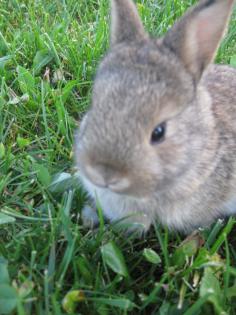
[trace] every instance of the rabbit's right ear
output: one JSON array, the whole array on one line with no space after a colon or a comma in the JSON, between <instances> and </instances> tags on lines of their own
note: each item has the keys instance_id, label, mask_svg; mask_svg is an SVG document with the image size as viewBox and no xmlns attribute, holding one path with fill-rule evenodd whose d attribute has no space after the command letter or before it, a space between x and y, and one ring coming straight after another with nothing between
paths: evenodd
<instances>
[{"instance_id":1,"label":"rabbit's right ear","mask_svg":"<svg viewBox=\"0 0 236 315\"><path fill-rule=\"evenodd\" d=\"M118 43L126 42L139 41L144 39L148 37L145 31L136 7L132 0L111 0L111 21L112 19L111 28L111 45L120 44Z\"/></svg>"},{"instance_id":2,"label":"rabbit's right ear","mask_svg":"<svg viewBox=\"0 0 236 315\"><path fill-rule=\"evenodd\" d=\"M212 61L214 57L229 20L232 7L234 0L201 0L195 8L191 9L166 35L163 40L164 44L169 47L171 51L181 59L185 67L192 75L197 82L200 79L203 72L208 64Z\"/></svg>"}]
</instances>

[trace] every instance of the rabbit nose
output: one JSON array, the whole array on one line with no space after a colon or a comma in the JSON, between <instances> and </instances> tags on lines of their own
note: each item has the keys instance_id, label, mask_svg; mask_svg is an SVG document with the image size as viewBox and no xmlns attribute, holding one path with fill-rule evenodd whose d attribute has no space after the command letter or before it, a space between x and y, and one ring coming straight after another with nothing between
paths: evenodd
<instances>
[{"instance_id":1,"label":"rabbit nose","mask_svg":"<svg viewBox=\"0 0 236 315\"><path fill-rule=\"evenodd\" d=\"M129 188L130 186L130 182L128 178L124 176L122 176L118 170L113 167L109 165L102 164L98 164L94 166L88 166L86 167L86 171L87 175L92 182L99 187L108 188L115 192L120 192L125 190Z\"/></svg>"},{"instance_id":2,"label":"rabbit nose","mask_svg":"<svg viewBox=\"0 0 236 315\"><path fill-rule=\"evenodd\" d=\"M118 179L114 178L114 180L108 184L108 186L112 191L117 192L121 192L127 190L130 186L130 182L128 178L122 178Z\"/></svg>"}]
</instances>

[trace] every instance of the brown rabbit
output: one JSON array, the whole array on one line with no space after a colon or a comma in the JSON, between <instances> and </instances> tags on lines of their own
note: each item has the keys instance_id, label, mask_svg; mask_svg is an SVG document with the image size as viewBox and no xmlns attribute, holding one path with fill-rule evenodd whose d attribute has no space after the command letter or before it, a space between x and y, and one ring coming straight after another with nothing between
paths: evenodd
<instances>
[{"instance_id":1,"label":"brown rabbit","mask_svg":"<svg viewBox=\"0 0 236 315\"><path fill-rule=\"evenodd\" d=\"M145 231L156 219L171 228L188 232L198 227L208 225L219 217L236 213L236 69L226 66L210 65L226 28L232 9L234 0L202 0L192 9L161 39L150 38L143 27L134 4L131 0L112 0L111 49L100 65L94 84L92 106L82 122L75 149L77 162L82 182L93 200L97 198L106 217L111 221L123 219L131 225ZM96 221L95 207L85 206L82 214L86 224Z\"/></svg>"}]
</instances>

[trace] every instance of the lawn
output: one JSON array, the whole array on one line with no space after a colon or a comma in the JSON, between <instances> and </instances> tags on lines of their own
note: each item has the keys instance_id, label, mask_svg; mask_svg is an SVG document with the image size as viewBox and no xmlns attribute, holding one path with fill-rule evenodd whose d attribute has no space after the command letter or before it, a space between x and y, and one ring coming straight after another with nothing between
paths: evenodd
<instances>
[{"instance_id":1,"label":"lawn","mask_svg":"<svg viewBox=\"0 0 236 315\"><path fill-rule=\"evenodd\" d=\"M57 314L80 314L84 315L103 314L132 314L181 315L236 314L236 221L233 217L224 222L220 221L209 229L199 231L189 237L168 231L157 224L146 236L140 239L119 233L114 226L105 226L100 212L100 227L93 231L84 228L79 215L87 197L78 182L73 153L74 132L89 105L93 77L100 59L108 47L109 33L109 0L0 0L0 6L0 222L0 314ZM137 0L138 8L147 29L154 35L162 35L186 9L197 1L159 0ZM217 57L217 63L230 63L236 67L236 13L235 9L228 34L222 44Z\"/></svg>"}]
</instances>

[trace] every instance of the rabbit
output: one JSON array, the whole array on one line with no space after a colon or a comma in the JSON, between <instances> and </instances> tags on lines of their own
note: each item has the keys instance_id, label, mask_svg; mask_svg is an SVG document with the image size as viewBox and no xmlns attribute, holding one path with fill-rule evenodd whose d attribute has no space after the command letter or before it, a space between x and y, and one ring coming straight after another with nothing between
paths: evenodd
<instances>
[{"instance_id":1,"label":"rabbit","mask_svg":"<svg viewBox=\"0 0 236 315\"><path fill-rule=\"evenodd\" d=\"M91 200L83 209L82 216L85 225L95 225L97 221L96 207L98 203L106 219L111 222L122 221L126 228L144 233L157 221L172 230L188 233L200 227L210 226L216 219L234 214L236 209L236 68L224 65L216 65L212 63L220 42L226 30L234 4L234 0L201 0L193 7L161 38L151 38L145 30L135 5L131 0L111 0L111 40L110 49L99 65L93 87L92 105L80 124L75 143L75 153L80 179Z\"/></svg>"}]
</instances>

